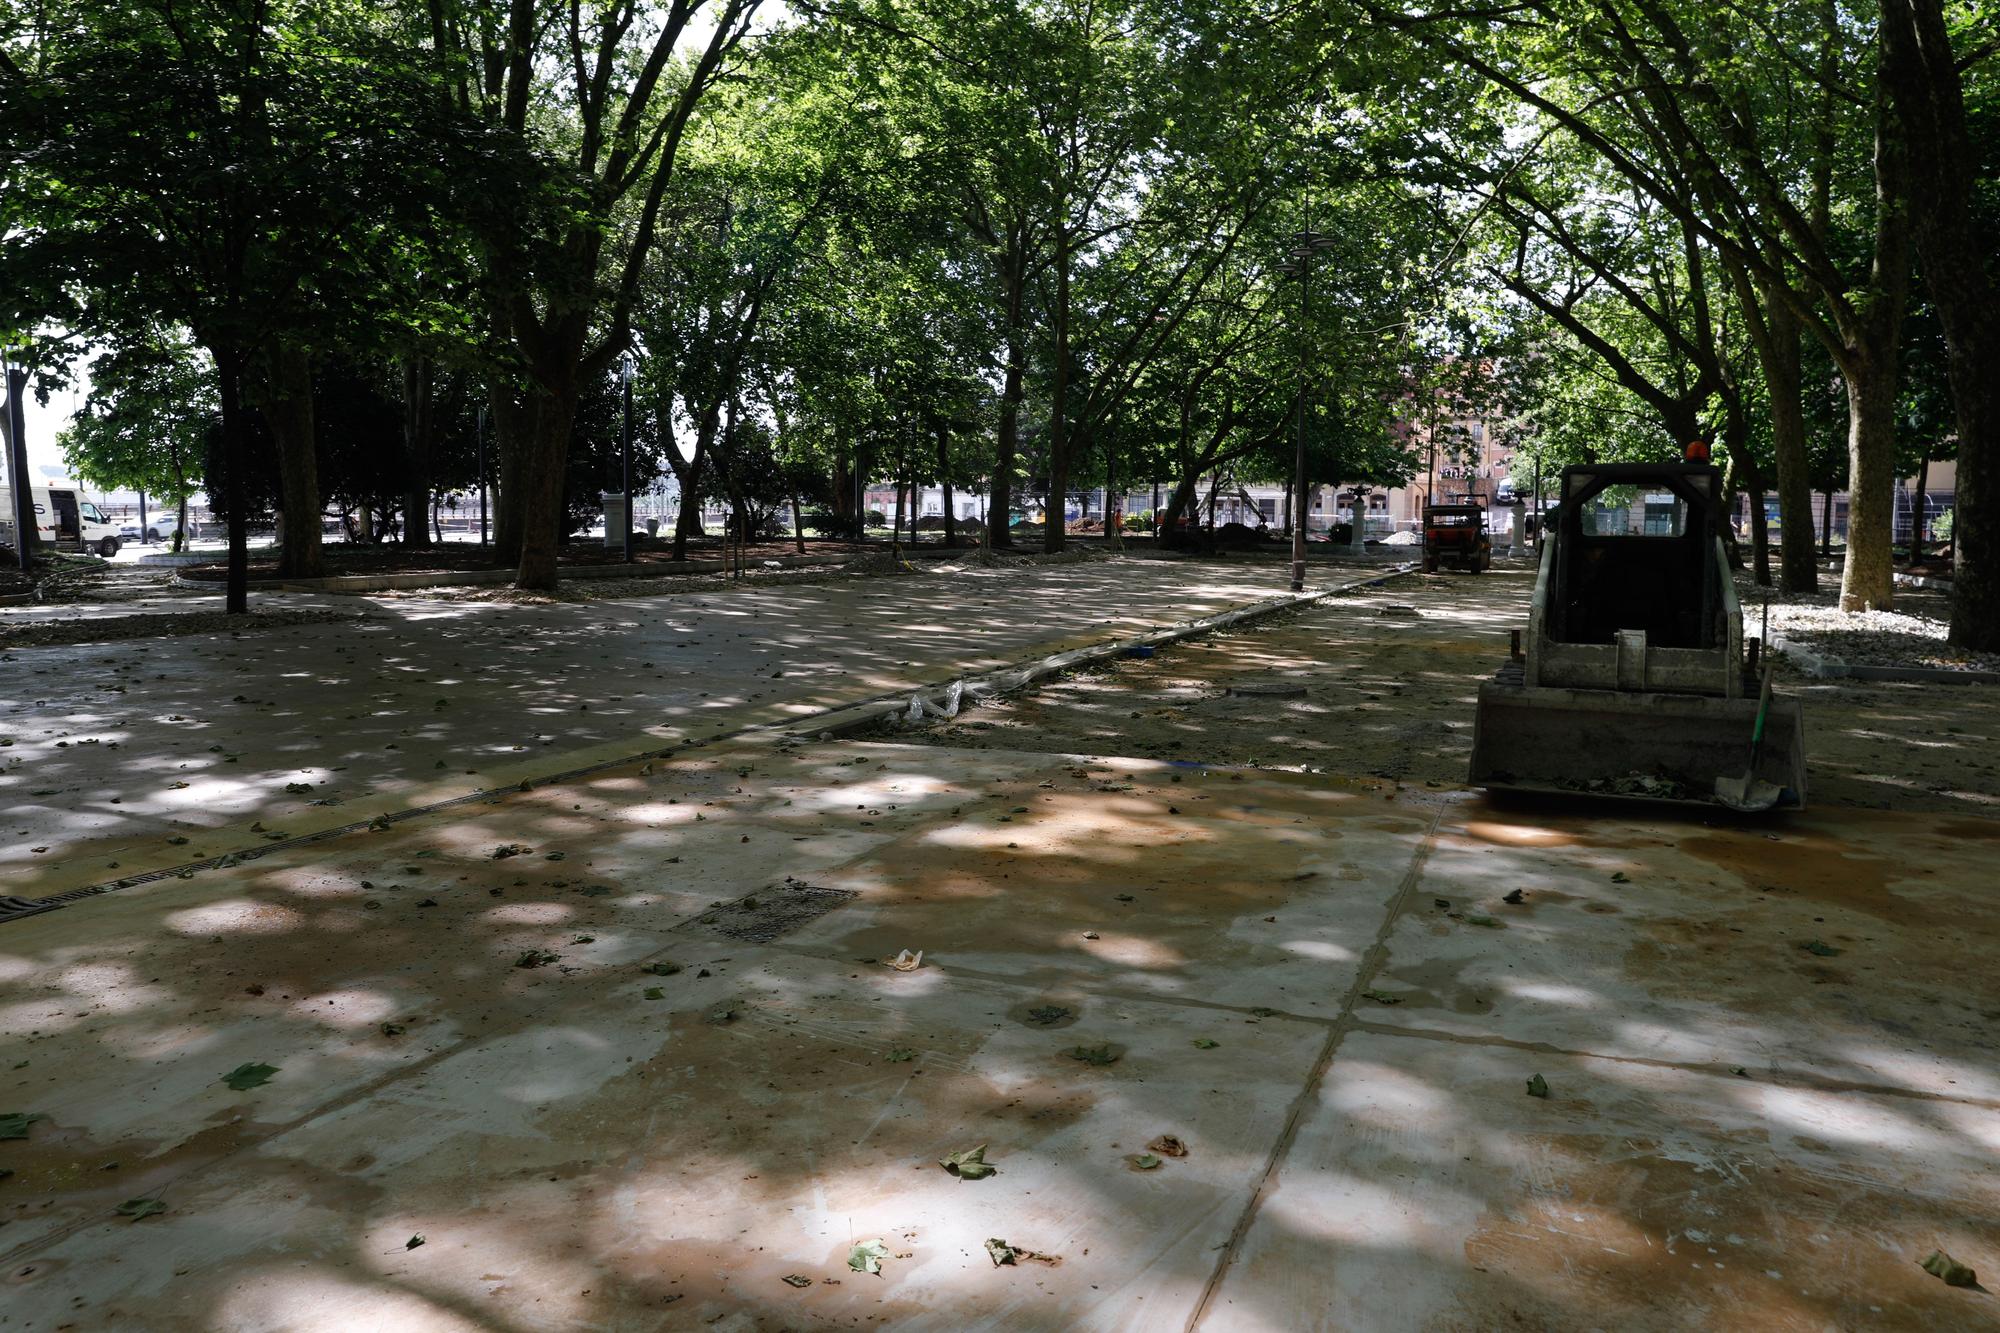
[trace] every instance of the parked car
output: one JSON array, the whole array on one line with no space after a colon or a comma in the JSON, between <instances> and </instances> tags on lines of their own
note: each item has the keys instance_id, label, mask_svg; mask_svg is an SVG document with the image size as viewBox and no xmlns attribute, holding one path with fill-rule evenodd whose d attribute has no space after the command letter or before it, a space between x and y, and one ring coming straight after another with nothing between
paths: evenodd
<instances>
[{"instance_id":1,"label":"parked car","mask_svg":"<svg viewBox=\"0 0 2000 1333\"><path fill-rule=\"evenodd\" d=\"M120 531L124 540L135 542L158 542L171 538L179 527L179 518L176 511L168 511L148 514L143 529L136 519L124 522ZM199 537L199 525L191 520L188 526L188 536L190 540Z\"/></svg>"},{"instance_id":2,"label":"parked car","mask_svg":"<svg viewBox=\"0 0 2000 1333\"><path fill-rule=\"evenodd\" d=\"M93 552L108 558L116 553L122 543L117 531L92 502L84 499L74 486L50 486L31 486L29 491L35 515L39 542L54 549ZM0 540L11 546L15 518L11 488L0 486Z\"/></svg>"}]
</instances>

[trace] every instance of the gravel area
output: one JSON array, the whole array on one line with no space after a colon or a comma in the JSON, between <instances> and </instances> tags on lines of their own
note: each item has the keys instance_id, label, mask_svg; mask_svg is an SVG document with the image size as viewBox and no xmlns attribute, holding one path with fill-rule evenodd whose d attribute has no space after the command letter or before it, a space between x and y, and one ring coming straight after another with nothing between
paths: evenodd
<instances>
[{"instance_id":1,"label":"gravel area","mask_svg":"<svg viewBox=\"0 0 2000 1333\"><path fill-rule=\"evenodd\" d=\"M1770 632L1826 656L1871 666L2000 671L2000 654L1974 652L1948 644L1949 594L1945 590L1898 588L1895 609L1850 613L1838 610L1837 578L1820 593L1798 596L1771 590ZM1766 590L1739 579L1739 596L1744 607L1746 634L1756 634Z\"/></svg>"},{"instance_id":2,"label":"gravel area","mask_svg":"<svg viewBox=\"0 0 2000 1333\"><path fill-rule=\"evenodd\" d=\"M228 633L233 635L305 624L362 619L365 613L357 611L314 609L252 611L244 615L210 612L143 613L69 620L21 620L11 623L0 617L0 650L8 650L174 636Z\"/></svg>"}]
</instances>

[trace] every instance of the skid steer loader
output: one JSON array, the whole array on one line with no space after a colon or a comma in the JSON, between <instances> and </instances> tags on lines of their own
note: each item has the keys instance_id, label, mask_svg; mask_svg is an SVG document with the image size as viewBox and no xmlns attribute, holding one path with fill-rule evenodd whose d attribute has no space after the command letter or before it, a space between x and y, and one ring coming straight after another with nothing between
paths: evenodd
<instances>
[{"instance_id":1,"label":"skid steer loader","mask_svg":"<svg viewBox=\"0 0 2000 1333\"><path fill-rule=\"evenodd\" d=\"M1754 651L1746 658L1741 612L1722 548L1721 476L1706 463L1585 465L1565 469L1557 511L1546 522L1525 645L1479 690L1469 782L1489 790L1573 794L1746 807L1730 796L1750 785L1765 793L1765 805L1802 808L1807 794L1802 722L1798 701L1771 696L1761 712ZM1624 510L1595 503L1625 497L1644 508L1637 531Z\"/></svg>"}]
</instances>

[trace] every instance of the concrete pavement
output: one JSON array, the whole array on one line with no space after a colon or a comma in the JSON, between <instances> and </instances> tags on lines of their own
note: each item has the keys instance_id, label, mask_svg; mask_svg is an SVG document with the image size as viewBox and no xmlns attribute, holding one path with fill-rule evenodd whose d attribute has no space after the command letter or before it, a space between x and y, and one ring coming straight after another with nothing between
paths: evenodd
<instances>
[{"instance_id":1,"label":"concrete pavement","mask_svg":"<svg viewBox=\"0 0 2000 1333\"><path fill-rule=\"evenodd\" d=\"M981 569L587 604L531 607L412 599L316 599L369 607L366 621L9 651L0 655L0 869L15 896L44 896L404 809L835 706L1258 601L1284 588L1281 566L1125 559L1068 565Z\"/></svg>"},{"instance_id":2,"label":"concrete pavement","mask_svg":"<svg viewBox=\"0 0 2000 1333\"><path fill-rule=\"evenodd\" d=\"M1492 807L1469 793L1156 761L845 741L784 745L766 735L469 806L0 926L8 1110L46 1116L1 1145L1 1329L779 1329L880 1323L935 1329L1975 1328L1996 1322L1989 1291L1947 1287L1917 1266L1936 1247L1987 1274L2000 1266L2000 1081L1986 1036L2000 989L1976 942L2000 927L1984 878L1999 825L1844 811L1741 827ZM958 1180L937 1162L983 1143L998 1175ZM847 1266L854 1244L882 1240L880 1276ZM1061 1261L990 1261L989 1238ZM246 1064L274 1070L247 1091L221 1081ZM167 1210L133 1222L114 1210L139 1198ZM915 971L887 965L900 949L925 951Z\"/></svg>"}]
</instances>

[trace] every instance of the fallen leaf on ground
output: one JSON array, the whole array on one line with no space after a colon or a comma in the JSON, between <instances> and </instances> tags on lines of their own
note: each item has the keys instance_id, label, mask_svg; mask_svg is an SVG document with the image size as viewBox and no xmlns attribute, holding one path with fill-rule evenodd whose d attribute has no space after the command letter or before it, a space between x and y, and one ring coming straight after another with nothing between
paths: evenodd
<instances>
[{"instance_id":1,"label":"fallen leaf on ground","mask_svg":"<svg viewBox=\"0 0 2000 1333\"><path fill-rule=\"evenodd\" d=\"M48 1117L41 1113L0 1113L0 1140L13 1139L26 1139L29 1135L29 1126L33 1123Z\"/></svg>"},{"instance_id":2,"label":"fallen leaf on ground","mask_svg":"<svg viewBox=\"0 0 2000 1333\"><path fill-rule=\"evenodd\" d=\"M896 1063L911 1062L914 1058L914 1052L906 1048L894 1048L885 1057L888 1062Z\"/></svg>"},{"instance_id":3,"label":"fallen leaf on ground","mask_svg":"<svg viewBox=\"0 0 2000 1333\"><path fill-rule=\"evenodd\" d=\"M517 959L514 965L519 968L532 969L558 961L560 956L552 952L531 949L522 953Z\"/></svg>"},{"instance_id":4,"label":"fallen leaf on ground","mask_svg":"<svg viewBox=\"0 0 2000 1333\"><path fill-rule=\"evenodd\" d=\"M781 1280L795 1288L806 1288L813 1285L813 1279L807 1276L793 1273L784 1275Z\"/></svg>"},{"instance_id":5,"label":"fallen leaf on ground","mask_svg":"<svg viewBox=\"0 0 2000 1333\"><path fill-rule=\"evenodd\" d=\"M1002 1238L988 1238L985 1242L985 1247L995 1267L1015 1264L1018 1252Z\"/></svg>"},{"instance_id":6,"label":"fallen leaf on ground","mask_svg":"<svg viewBox=\"0 0 2000 1333\"><path fill-rule=\"evenodd\" d=\"M1158 1168L1162 1163L1162 1158L1149 1153L1129 1155L1126 1160L1135 1170L1148 1171Z\"/></svg>"},{"instance_id":7,"label":"fallen leaf on ground","mask_svg":"<svg viewBox=\"0 0 2000 1333\"><path fill-rule=\"evenodd\" d=\"M996 1173L997 1168L983 1160L987 1144L982 1143L974 1148L950 1155L939 1163L947 1172L965 1180L979 1180Z\"/></svg>"},{"instance_id":8,"label":"fallen leaf on ground","mask_svg":"<svg viewBox=\"0 0 2000 1333\"><path fill-rule=\"evenodd\" d=\"M392 1022L385 1022L380 1025L380 1030L383 1036L390 1037L401 1035L407 1030L403 1024Z\"/></svg>"},{"instance_id":9,"label":"fallen leaf on ground","mask_svg":"<svg viewBox=\"0 0 2000 1333\"><path fill-rule=\"evenodd\" d=\"M664 962L657 962L648 966L645 971L653 975L662 976L670 976L679 973L682 969L679 964Z\"/></svg>"},{"instance_id":10,"label":"fallen leaf on ground","mask_svg":"<svg viewBox=\"0 0 2000 1333\"><path fill-rule=\"evenodd\" d=\"M279 1071L278 1067L254 1062L246 1062L223 1076L220 1080L233 1090L242 1091L253 1089L267 1083L273 1075Z\"/></svg>"},{"instance_id":11,"label":"fallen leaf on ground","mask_svg":"<svg viewBox=\"0 0 2000 1333\"><path fill-rule=\"evenodd\" d=\"M853 1246L847 1261L850 1269L858 1272L877 1275L881 1274L881 1260L889 1254L885 1244L880 1238L861 1241Z\"/></svg>"},{"instance_id":12,"label":"fallen leaf on ground","mask_svg":"<svg viewBox=\"0 0 2000 1333\"><path fill-rule=\"evenodd\" d=\"M655 987L649 987L644 990L643 995L646 1000L653 1001L663 999L665 993L663 988Z\"/></svg>"},{"instance_id":13,"label":"fallen leaf on ground","mask_svg":"<svg viewBox=\"0 0 2000 1333\"><path fill-rule=\"evenodd\" d=\"M1621 871L1611 873L1610 882L1617 883L1630 883L1629 877Z\"/></svg>"},{"instance_id":14,"label":"fallen leaf on ground","mask_svg":"<svg viewBox=\"0 0 2000 1333\"><path fill-rule=\"evenodd\" d=\"M128 1217L135 1221L146 1217L165 1212L168 1207L159 1199L133 1199L120 1204L115 1211L118 1215Z\"/></svg>"},{"instance_id":15,"label":"fallen leaf on ground","mask_svg":"<svg viewBox=\"0 0 2000 1333\"><path fill-rule=\"evenodd\" d=\"M1819 939L1812 939L1801 944L1800 947L1809 953L1821 957L1837 956L1841 951L1837 948L1829 945Z\"/></svg>"},{"instance_id":16,"label":"fallen leaf on ground","mask_svg":"<svg viewBox=\"0 0 2000 1333\"><path fill-rule=\"evenodd\" d=\"M1193 1039L1192 1045L1199 1049L1213 1049L1218 1047L1220 1043L1212 1039L1206 1038Z\"/></svg>"},{"instance_id":17,"label":"fallen leaf on ground","mask_svg":"<svg viewBox=\"0 0 2000 1333\"><path fill-rule=\"evenodd\" d=\"M1373 989L1368 989L1360 993L1363 998L1385 1005L1393 1005L1401 1002L1403 997Z\"/></svg>"},{"instance_id":18,"label":"fallen leaf on ground","mask_svg":"<svg viewBox=\"0 0 2000 1333\"><path fill-rule=\"evenodd\" d=\"M894 959L890 960L889 965L896 970L905 972L914 971L922 965L923 954L921 950L917 951L913 954L910 950L905 949L900 951Z\"/></svg>"},{"instance_id":19,"label":"fallen leaf on ground","mask_svg":"<svg viewBox=\"0 0 2000 1333\"><path fill-rule=\"evenodd\" d=\"M1262 1006L1254 1008L1250 1011L1253 1016L1261 1018L1276 1016L1278 1011L1272 1008Z\"/></svg>"},{"instance_id":20,"label":"fallen leaf on ground","mask_svg":"<svg viewBox=\"0 0 2000 1333\"><path fill-rule=\"evenodd\" d=\"M1941 1250L1935 1250L1920 1263L1921 1267L1950 1286L1967 1287L1976 1285L1977 1279L1973 1269L1957 1261Z\"/></svg>"},{"instance_id":21,"label":"fallen leaf on ground","mask_svg":"<svg viewBox=\"0 0 2000 1333\"><path fill-rule=\"evenodd\" d=\"M1172 1135L1162 1135L1146 1145L1150 1151L1168 1157L1178 1158L1187 1156L1188 1150L1183 1141Z\"/></svg>"},{"instance_id":22,"label":"fallen leaf on ground","mask_svg":"<svg viewBox=\"0 0 2000 1333\"><path fill-rule=\"evenodd\" d=\"M1530 1077L1527 1081L1527 1093L1531 1096L1545 1099L1549 1097L1549 1087L1542 1075L1537 1074Z\"/></svg>"},{"instance_id":23,"label":"fallen leaf on ground","mask_svg":"<svg viewBox=\"0 0 2000 1333\"><path fill-rule=\"evenodd\" d=\"M411 1250L420 1247L426 1243L426 1237L420 1233L411 1237L405 1244L406 1250Z\"/></svg>"},{"instance_id":24,"label":"fallen leaf on ground","mask_svg":"<svg viewBox=\"0 0 2000 1333\"><path fill-rule=\"evenodd\" d=\"M1043 1006L1029 1010L1027 1015L1030 1021L1037 1025L1051 1025L1071 1015L1071 1010L1062 1006Z\"/></svg>"},{"instance_id":25,"label":"fallen leaf on ground","mask_svg":"<svg viewBox=\"0 0 2000 1333\"><path fill-rule=\"evenodd\" d=\"M1066 1052L1071 1058L1090 1065L1101 1067L1115 1063L1121 1057L1107 1045L1092 1047L1079 1046L1071 1048Z\"/></svg>"},{"instance_id":26,"label":"fallen leaf on ground","mask_svg":"<svg viewBox=\"0 0 2000 1333\"><path fill-rule=\"evenodd\" d=\"M1523 903L1525 898L1524 890L1516 889L1504 894L1502 902L1512 905L1519 905Z\"/></svg>"}]
</instances>

